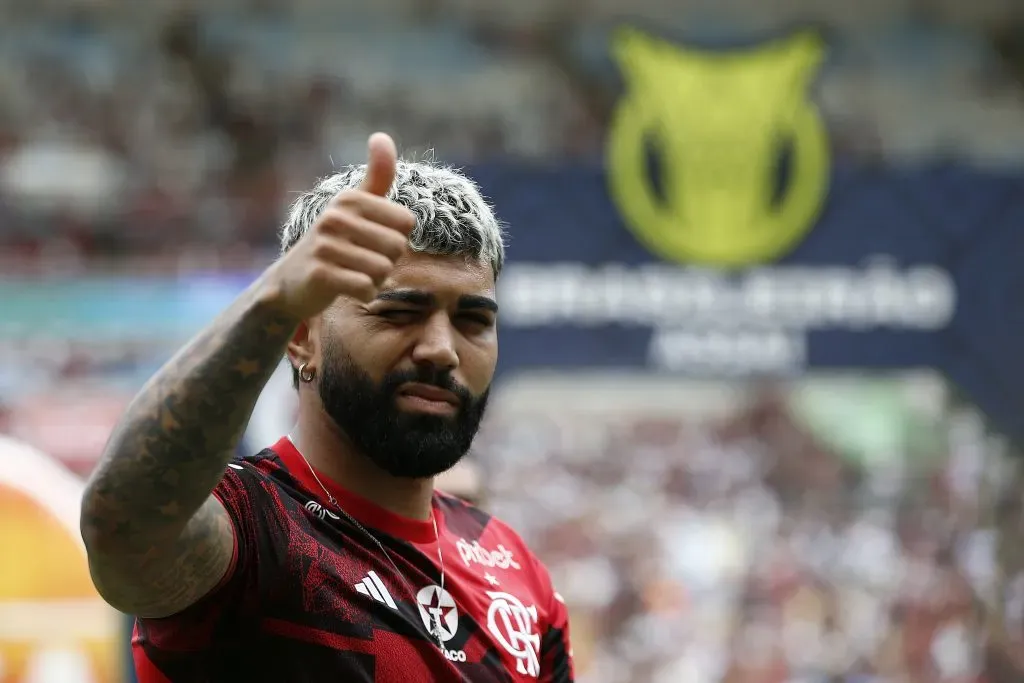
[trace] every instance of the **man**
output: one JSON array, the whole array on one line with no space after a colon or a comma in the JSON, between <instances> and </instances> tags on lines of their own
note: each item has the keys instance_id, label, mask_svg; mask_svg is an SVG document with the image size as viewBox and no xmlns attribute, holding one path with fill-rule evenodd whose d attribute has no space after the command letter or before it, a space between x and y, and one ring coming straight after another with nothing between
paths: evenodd
<instances>
[{"instance_id":1,"label":"man","mask_svg":"<svg viewBox=\"0 0 1024 683\"><path fill-rule=\"evenodd\" d=\"M451 170L428 164L398 162L392 139L380 133L370 137L368 164L343 170L298 199L282 233L284 255L146 385L124 414L86 491L81 523L95 585L111 604L138 617L132 646L141 683L211 681L572 681L566 611L544 568L509 527L457 499L433 492L433 478L456 464L469 448L483 414L497 357L495 283L505 256L499 224L471 181ZM288 354L299 395L298 425L272 448L234 463L231 455L262 388L284 352Z\"/></svg>"}]
</instances>

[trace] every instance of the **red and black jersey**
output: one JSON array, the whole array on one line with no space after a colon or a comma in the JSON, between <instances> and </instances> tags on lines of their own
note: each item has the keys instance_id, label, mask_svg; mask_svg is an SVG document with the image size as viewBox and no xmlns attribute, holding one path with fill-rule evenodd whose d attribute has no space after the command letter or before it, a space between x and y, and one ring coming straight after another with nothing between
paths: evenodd
<instances>
[{"instance_id":1,"label":"red and black jersey","mask_svg":"<svg viewBox=\"0 0 1024 683\"><path fill-rule=\"evenodd\" d=\"M304 460L288 439L282 439L273 448L231 464L214 492L235 524L236 550L230 571L217 589L189 609L165 619L138 619L132 644L139 683L184 683L273 681L277 683L331 682L423 683L439 681L568 683L574 680L566 610L545 569L515 532L498 520L457 499L437 492L432 500L444 568L443 589L434 524L399 517L319 477L344 510L369 530L386 549L391 561L368 535L330 508Z\"/></svg>"}]
</instances>

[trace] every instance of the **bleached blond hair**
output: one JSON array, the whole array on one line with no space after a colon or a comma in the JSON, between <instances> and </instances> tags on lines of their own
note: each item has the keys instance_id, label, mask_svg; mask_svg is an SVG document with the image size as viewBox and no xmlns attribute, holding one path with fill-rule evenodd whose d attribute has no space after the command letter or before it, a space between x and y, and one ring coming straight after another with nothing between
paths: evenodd
<instances>
[{"instance_id":1,"label":"bleached blond hair","mask_svg":"<svg viewBox=\"0 0 1024 683\"><path fill-rule=\"evenodd\" d=\"M482 195L476 183L457 169L430 161L412 161L398 160L395 180L386 197L408 208L416 215L417 224L409 239L411 250L440 255L465 255L489 263L497 279L504 264L505 255L504 232L489 203ZM293 246L315 222L333 197L343 190L358 186L365 176L367 166L363 164L349 166L319 181L314 188L301 194L293 203L280 233L281 251L285 252Z\"/></svg>"}]
</instances>

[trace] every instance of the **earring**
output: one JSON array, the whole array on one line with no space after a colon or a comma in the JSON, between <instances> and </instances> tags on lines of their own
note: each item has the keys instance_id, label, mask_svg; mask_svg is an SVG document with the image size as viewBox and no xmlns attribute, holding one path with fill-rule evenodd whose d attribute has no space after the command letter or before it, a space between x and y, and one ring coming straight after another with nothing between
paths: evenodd
<instances>
[{"instance_id":1,"label":"earring","mask_svg":"<svg viewBox=\"0 0 1024 683\"><path fill-rule=\"evenodd\" d=\"M315 376L315 370L308 368L309 363L305 362L298 367L298 375L300 380L305 383L309 383L312 382Z\"/></svg>"}]
</instances>

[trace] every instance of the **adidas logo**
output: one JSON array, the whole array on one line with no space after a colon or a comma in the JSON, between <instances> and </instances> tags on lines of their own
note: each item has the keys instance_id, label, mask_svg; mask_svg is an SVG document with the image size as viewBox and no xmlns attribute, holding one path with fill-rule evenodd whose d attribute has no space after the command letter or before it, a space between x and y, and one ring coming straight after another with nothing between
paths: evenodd
<instances>
[{"instance_id":1,"label":"adidas logo","mask_svg":"<svg viewBox=\"0 0 1024 683\"><path fill-rule=\"evenodd\" d=\"M354 586L358 592L386 605L394 610L399 609L383 583L374 571L369 571L367 576Z\"/></svg>"}]
</instances>

